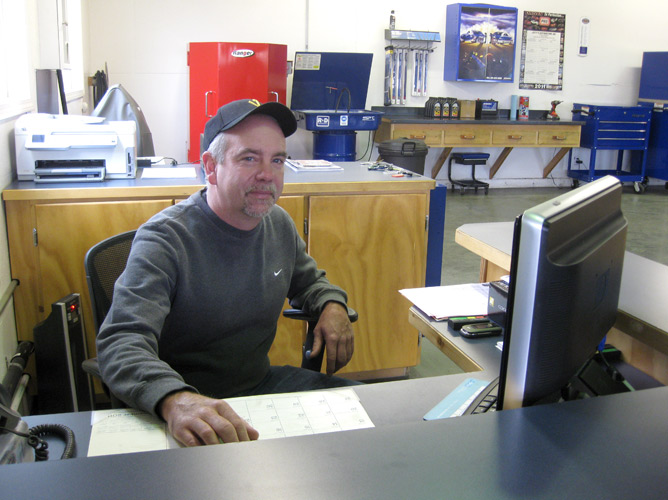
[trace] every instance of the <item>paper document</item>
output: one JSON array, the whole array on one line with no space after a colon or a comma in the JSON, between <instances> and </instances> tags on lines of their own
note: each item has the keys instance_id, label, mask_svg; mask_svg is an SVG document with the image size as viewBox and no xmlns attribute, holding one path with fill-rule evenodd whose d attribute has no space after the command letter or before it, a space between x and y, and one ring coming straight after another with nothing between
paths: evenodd
<instances>
[{"instance_id":1,"label":"paper document","mask_svg":"<svg viewBox=\"0 0 668 500\"><path fill-rule=\"evenodd\" d=\"M354 390L350 389L343 389L254 396L225 399L235 412L260 432L259 440L359 429L374 427ZM88 456L95 456L169 449L182 446L169 434L166 423L142 411L133 409L93 411L91 420L92 425Z\"/></svg>"},{"instance_id":2,"label":"paper document","mask_svg":"<svg viewBox=\"0 0 668 500\"><path fill-rule=\"evenodd\" d=\"M141 178L145 179L148 178L197 178L195 167L152 167L142 169L142 173Z\"/></svg>"},{"instance_id":3,"label":"paper document","mask_svg":"<svg viewBox=\"0 0 668 500\"><path fill-rule=\"evenodd\" d=\"M449 317L487 315L488 290L489 286L486 282L470 284L428 287L400 290L400 293L428 316L438 321L447 320Z\"/></svg>"},{"instance_id":4,"label":"paper document","mask_svg":"<svg viewBox=\"0 0 668 500\"><path fill-rule=\"evenodd\" d=\"M329 171L343 171L343 168L326 160L286 160L285 164L295 172Z\"/></svg>"},{"instance_id":5,"label":"paper document","mask_svg":"<svg viewBox=\"0 0 668 500\"><path fill-rule=\"evenodd\" d=\"M225 399L237 413L259 431L260 440L358 429L374 427L353 389L339 389L341 390L315 391Z\"/></svg>"},{"instance_id":6,"label":"paper document","mask_svg":"<svg viewBox=\"0 0 668 500\"><path fill-rule=\"evenodd\" d=\"M88 452L89 457L94 456L160 450L180 447L168 432L166 423L140 410L132 409L93 411L91 418L92 426Z\"/></svg>"}]
</instances>

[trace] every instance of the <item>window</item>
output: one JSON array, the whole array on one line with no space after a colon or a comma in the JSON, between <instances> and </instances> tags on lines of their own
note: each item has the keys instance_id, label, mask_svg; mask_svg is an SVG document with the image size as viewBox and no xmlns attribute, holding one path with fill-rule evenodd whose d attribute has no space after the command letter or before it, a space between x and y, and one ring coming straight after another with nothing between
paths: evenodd
<instances>
[{"instance_id":1,"label":"window","mask_svg":"<svg viewBox=\"0 0 668 500\"><path fill-rule=\"evenodd\" d=\"M33 108L31 96L31 63L29 46L28 13L28 2L21 0L0 0L0 119L17 115Z\"/></svg>"}]
</instances>

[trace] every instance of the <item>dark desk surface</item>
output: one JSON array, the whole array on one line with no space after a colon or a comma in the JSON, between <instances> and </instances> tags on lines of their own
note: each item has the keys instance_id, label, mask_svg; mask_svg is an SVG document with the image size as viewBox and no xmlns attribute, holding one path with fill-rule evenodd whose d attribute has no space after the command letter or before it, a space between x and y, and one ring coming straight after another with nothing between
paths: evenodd
<instances>
[{"instance_id":1,"label":"dark desk surface","mask_svg":"<svg viewBox=\"0 0 668 500\"><path fill-rule=\"evenodd\" d=\"M668 497L668 476L664 473L668 457L668 430L664 416L668 401L668 387L574 402L429 422L419 420L356 431L228 445L4 466L0 468L0 482L4 498L96 499L285 498L384 498L410 499L473 498L551 498L662 499ZM417 387L431 385L432 379L409 381ZM395 383L379 384L381 393Z\"/></svg>"},{"instance_id":2,"label":"dark desk surface","mask_svg":"<svg viewBox=\"0 0 668 500\"><path fill-rule=\"evenodd\" d=\"M664 469L668 459L668 430L664 416L668 401L668 387L587 400L480 415L425 422L423 416L468 377L490 380L498 375L500 352L495 348L496 338L470 342L448 329L444 322L432 326L480 364L479 372L365 385L354 388L376 428L371 429L189 449L179 449L57 461L62 448L51 440L52 460L44 463L22 464L0 467L0 487L4 498L97 499L131 498L154 499L227 498L364 498L403 499L480 498L620 498L667 498L668 480ZM30 426L52 421L70 426L77 435L78 457L85 457L90 436L90 412L26 417Z\"/></svg>"}]
</instances>

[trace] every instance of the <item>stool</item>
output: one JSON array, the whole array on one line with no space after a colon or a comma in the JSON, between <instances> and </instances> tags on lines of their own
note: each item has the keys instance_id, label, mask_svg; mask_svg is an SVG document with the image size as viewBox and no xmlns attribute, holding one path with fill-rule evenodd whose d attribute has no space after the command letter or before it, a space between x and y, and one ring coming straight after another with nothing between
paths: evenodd
<instances>
[{"instance_id":1,"label":"stool","mask_svg":"<svg viewBox=\"0 0 668 500\"><path fill-rule=\"evenodd\" d=\"M489 153L451 153L448 164L448 178L452 185L453 192L455 190L455 186L460 186L460 194L463 195L466 189L474 189L477 194L478 188L484 188L484 193L488 195L489 184L478 180L475 177L475 171L476 165L485 165L489 157ZM453 180L451 176L452 165L453 161L458 164L467 165L471 165L471 180Z\"/></svg>"}]
</instances>

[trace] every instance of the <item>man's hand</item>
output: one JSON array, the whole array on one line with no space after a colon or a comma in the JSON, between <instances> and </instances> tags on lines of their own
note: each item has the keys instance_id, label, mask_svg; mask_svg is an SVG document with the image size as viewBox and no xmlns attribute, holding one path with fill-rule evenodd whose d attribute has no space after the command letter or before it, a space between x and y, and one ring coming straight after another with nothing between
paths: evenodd
<instances>
[{"instance_id":1,"label":"man's hand","mask_svg":"<svg viewBox=\"0 0 668 500\"><path fill-rule=\"evenodd\" d=\"M349 321L346 307L339 303L335 302L328 302L323 309L318 322L314 330L314 341L311 356L317 355L323 347L326 349L326 371L329 376L342 368L349 362L352 357L354 349L354 336L351 322Z\"/></svg>"},{"instance_id":2,"label":"man's hand","mask_svg":"<svg viewBox=\"0 0 668 500\"><path fill-rule=\"evenodd\" d=\"M167 395L159 405L159 411L163 418L167 422L170 433L179 441L187 446L196 446L204 444L215 444L254 440L258 439L259 433L243 419L237 415L227 403L221 400L209 398L192 392L182 391Z\"/></svg>"}]
</instances>

